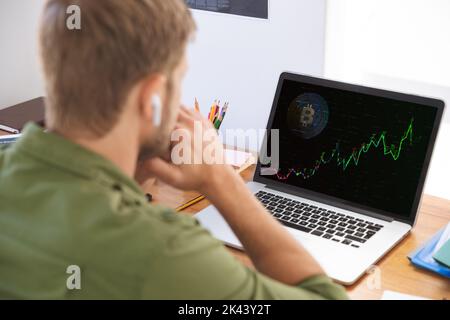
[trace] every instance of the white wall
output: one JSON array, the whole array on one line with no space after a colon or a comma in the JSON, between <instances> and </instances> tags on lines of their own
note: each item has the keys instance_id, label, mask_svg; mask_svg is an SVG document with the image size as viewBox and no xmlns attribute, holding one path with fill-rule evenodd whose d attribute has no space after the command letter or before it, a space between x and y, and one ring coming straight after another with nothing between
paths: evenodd
<instances>
[{"instance_id":1,"label":"white wall","mask_svg":"<svg viewBox=\"0 0 450 320\"><path fill-rule=\"evenodd\" d=\"M450 0L364 0L328 0L326 38L325 76L332 78L386 88L441 98L450 104ZM447 113L446 121L450 123L450 113Z\"/></svg>"},{"instance_id":2,"label":"white wall","mask_svg":"<svg viewBox=\"0 0 450 320\"><path fill-rule=\"evenodd\" d=\"M231 101L231 108L223 127L232 128L265 128L279 74L286 70L319 75L323 73L324 48L325 0L270 0L270 20L264 20L225 15L199 11L193 11L199 28L195 43L190 47L190 71L186 80L184 100L186 104L191 105L195 96L199 97L203 112L207 113L209 106L215 98ZM43 94L44 90L40 74L37 52L37 32L39 16L44 0L1 0L0 5L0 108L8 106Z\"/></svg>"},{"instance_id":3,"label":"white wall","mask_svg":"<svg viewBox=\"0 0 450 320\"><path fill-rule=\"evenodd\" d=\"M0 0L0 7L0 109L6 107L43 95L44 91L40 75L40 69L38 61L37 38L38 23L44 0Z\"/></svg>"},{"instance_id":4,"label":"white wall","mask_svg":"<svg viewBox=\"0 0 450 320\"><path fill-rule=\"evenodd\" d=\"M265 129L279 76L282 71L292 71L322 76L324 55L325 0L270 0L269 20L262 20L198 11L194 11L199 30L195 43L190 47L190 70L185 83L184 101L192 106L195 96L200 100L202 113L207 114L211 104L217 98L230 101L230 109L224 124L224 128L250 128Z\"/></svg>"}]
</instances>

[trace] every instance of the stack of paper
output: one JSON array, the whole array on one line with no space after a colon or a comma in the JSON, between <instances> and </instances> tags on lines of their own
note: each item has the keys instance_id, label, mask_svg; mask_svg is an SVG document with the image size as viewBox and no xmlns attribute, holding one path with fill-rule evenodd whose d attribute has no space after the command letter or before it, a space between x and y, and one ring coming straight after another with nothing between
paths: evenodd
<instances>
[{"instance_id":1,"label":"stack of paper","mask_svg":"<svg viewBox=\"0 0 450 320\"><path fill-rule=\"evenodd\" d=\"M435 260L444 265L448 267L450 267L450 222L447 227L443 233L440 239L436 245L435 249L433 252L433 256Z\"/></svg>"},{"instance_id":2,"label":"stack of paper","mask_svg":"<svg viewBox=\"0 0 450 320\"><path fill-rule=\"evenodd\" d=\"M232 166L240 172L246 169L250 166L256 163L255 157L254 157L252 153L230 149L225 149L225 159L226 163Z\"/></svg>"},{"instance_id":3,"label":"stack of paper","mask_svg":"<svg viewBox=\"0 0 450 320\"><path fill-rule=\"evenodd\" d=\"M446 227L441 230L430 240L422 247L411 253L408 257L413 264L418 267L426 269L446 277L450 278L450 274L449 259L450 254L449 250L450 246L449 242L450 232L450 224Z\"/></svg>"},{"instance_id":4,"label":"stack of paper","mask_svg":"<svg viewBox=\"0 0 450 320\"><path fill-rule=\"evenodd\" d=\"M381 300L429 300L429 299L421 297L410 295L392 291L386 290L383 294Z\"/></svg>"}]
</instances>

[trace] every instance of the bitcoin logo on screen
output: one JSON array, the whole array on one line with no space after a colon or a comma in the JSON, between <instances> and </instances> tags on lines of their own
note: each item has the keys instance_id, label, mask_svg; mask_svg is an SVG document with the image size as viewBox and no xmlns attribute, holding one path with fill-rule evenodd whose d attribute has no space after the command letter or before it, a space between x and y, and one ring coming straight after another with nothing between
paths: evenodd
<instances>
[{"instance_id":1,"label":"bitcoin logo on screen","mask_svg":"<svg viewBox=\"0 0 450 320\"><path fill-rule=\"evenodd\" d=\"M327 102L320 95L312 93L305 93L295 98L290 104L288 108L287 119L288 126L292 133L304 139L310 139L319 135L327 126L329 117L329 110Z\"/></svg>"},{"instance_id":2,"label":"bitcoin logo on screen","mask_svg":"<svg viewBox=\"0 0 450 320\"><path fill-rule=\"evenodd\" d=\"M303 108L301 116L301 122L303 127L307 127L313 124L314 120L315 111L312 105L308 105L307 107Z\"/></svg>"}]
</instances>

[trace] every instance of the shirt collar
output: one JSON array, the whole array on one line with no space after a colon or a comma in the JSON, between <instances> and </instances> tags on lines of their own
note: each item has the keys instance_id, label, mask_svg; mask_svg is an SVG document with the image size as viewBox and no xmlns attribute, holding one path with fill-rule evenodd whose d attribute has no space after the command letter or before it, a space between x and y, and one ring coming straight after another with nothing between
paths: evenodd
<instances>
[{"instance_id":1,"label":"shirt collar","mask_svg":"<svg viewBox=\"0 0 450 320\"><path fill-rule=\"evenodd\" d=\"M112 183L114 188L121 188L125 187L134 193L144 196L143 192L139 186L134 180L127 176L114 164L109 160L57 134L45 132L35 124L29 123L24 129L22 137L14 144L13 149L21 151L61 169L89 179L98 179L103 182Z\"/></svg>"}]
</instances>

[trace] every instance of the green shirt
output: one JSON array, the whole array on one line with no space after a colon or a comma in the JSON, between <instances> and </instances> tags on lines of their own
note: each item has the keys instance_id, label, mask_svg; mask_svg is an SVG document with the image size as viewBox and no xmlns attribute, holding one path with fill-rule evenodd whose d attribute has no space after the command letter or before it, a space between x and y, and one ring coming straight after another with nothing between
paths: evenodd
<instances>
[{"instance_id":1,"label":"green shirt","mask_svg":"<svg viewBox=\"0 0 450 320\"><path fill-rule=\"evenodd\" d=\"M11 146L0 151L0 298L16 299L339 299L346 298L346 292L325 276L313 277L296 286L287 286L249 269L239 262L192 217L176 213L171 210L150 205L137 183L125 175L109 161L57 135L43 132L35 125L28 125L21 139ZM80 289L74 289L66 283L73 274L68 272L68 266L78 266L81 272L79 279Z\"/></svg>"}]
</instances>

